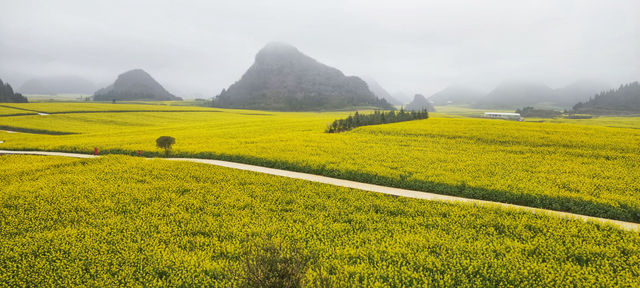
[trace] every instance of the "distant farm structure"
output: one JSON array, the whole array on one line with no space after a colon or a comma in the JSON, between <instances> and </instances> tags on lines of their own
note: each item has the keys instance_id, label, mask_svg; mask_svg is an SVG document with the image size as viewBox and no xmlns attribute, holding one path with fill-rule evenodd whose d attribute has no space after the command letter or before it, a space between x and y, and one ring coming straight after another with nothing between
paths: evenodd
<instances>
[{"instance_id":1,"label":"distant farm structure","mask_svg":"<svg viewBox=\"0 0 640 288\"><path fill-rule=\"evenodd\" d=\"M484 112L483 118L496 119L511 120L518 121L522 121L524 120L519 113L515 113L495 112Z\"/></svg>"}]
</instances>

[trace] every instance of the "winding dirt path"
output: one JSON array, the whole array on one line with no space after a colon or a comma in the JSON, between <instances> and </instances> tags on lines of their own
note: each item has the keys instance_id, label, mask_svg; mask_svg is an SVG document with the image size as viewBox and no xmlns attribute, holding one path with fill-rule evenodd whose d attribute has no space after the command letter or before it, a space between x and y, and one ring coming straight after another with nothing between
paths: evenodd
<instances>
[{"instance_id":1,"label":"winding dirt path","mask_svg":"<svg viewBox=\"0 0 640 288\"><path fill-rule=\"evenodd\" d=\"M613 225L625 230L634 231L640 231L640 223L635 223L583 215L557 211L518 205L474 199L417 191L377 185L310 174L246 164L217 160L193 158L146 158L149 159L156 159L166 161L179 161L199 163L255 172L291 178L344 187L398 196L436 201L440 201L460 203L465 203L473 205L514 209L527 211L536 214L540 214L572 219L577 219L589 222L601 223ZM14 154L55 156L81 158L94 158L99 156L72 153L40 151L18 151L0 150L0 154Z\"/></svg>"}]
</instances>

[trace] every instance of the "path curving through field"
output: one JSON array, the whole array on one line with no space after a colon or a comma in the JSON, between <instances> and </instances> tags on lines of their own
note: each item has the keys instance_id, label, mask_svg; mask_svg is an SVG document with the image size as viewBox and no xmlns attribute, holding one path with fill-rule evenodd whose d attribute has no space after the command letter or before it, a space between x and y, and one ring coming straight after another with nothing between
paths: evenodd
<instances>
[{"instance_id":1,"label":"path curving through field","mask_svg":"<svg viewBox=\"0 0 640 288\"><path fill-rule=\"evenodd\" d=\"M226 161L208 159L192 158L145 158L147 159L167 161L182 161L206 164L229 168L249 171L291 178L338 186L392 195L434 201L441 201L459 203L482 206L521 210L537 214L541 214L558 217L612 225L625 230L634 231L640 231L640 223L635 223L570 213L552 210L531 207L498 202L459 197L412 190L391 187L334 178L312 174L271 168L259 166ZM42 151L22 151L0 150L0 154L38 155L81 158L94 158L100 156L73 153Z\"/></svg>"}]
</instances>

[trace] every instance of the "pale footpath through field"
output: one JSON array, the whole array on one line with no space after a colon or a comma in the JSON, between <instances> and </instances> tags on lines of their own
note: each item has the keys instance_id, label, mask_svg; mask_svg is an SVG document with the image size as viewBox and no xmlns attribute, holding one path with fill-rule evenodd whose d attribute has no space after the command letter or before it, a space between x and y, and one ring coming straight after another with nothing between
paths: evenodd
<instances>
[{"instance_id":1,"label":"pale footpath through field","mask_svg":"<svg viewBox=\"0 0 640 288\"><path fill-rule=\"evenodd\" d=\"M625 230L634 231L640 231L640 224L622 221L576 214L504 203L458 197L411 190L377 185L334 178L299 172L277 169L226 161L194 158L147 158L150 159L157 159L173 161L183 161L206 164L273 175L321 183L391 195L435 201L442 201L463 203L467 203L477 205L499 207L524 210L532 213L549 215L559 217L614 225ZM98 156L84 154L43 151L20 151L0 150L0 154L21 154L51 156L82 158L94 158Z\"/></svg>"}]
</instances>

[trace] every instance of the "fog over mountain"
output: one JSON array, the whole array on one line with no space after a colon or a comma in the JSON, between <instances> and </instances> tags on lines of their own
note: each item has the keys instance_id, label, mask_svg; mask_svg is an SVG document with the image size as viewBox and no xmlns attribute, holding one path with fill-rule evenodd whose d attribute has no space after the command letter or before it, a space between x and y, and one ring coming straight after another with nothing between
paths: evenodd
<instances>
[{"instance_id":1,"label":"fog over mountain","mask_svg":"<svg viewBox=\"0 0 640 288\"><path fill-rule=\"evenodd\" d=\"M97 86L90 81L82 77L70 75L68 76L58 76L38 78L33 78L24 83L17 91L26 94L46 94L50 95L63 94L90 94L94 92Z\"/></svg>"},{"instance_id":2,"label":"fog over mountain","mask_svg":"<svg viewBox=\"0 0 640 288\"><path fill-rule=\"evenodd\" d=\"M584 102L596 95L611 89L613 87L609 84L602 81L590 79L581 79L561 88L555 90L555 101L559 106L569 108L579 102Z\"/></svg>"},{"instance_id":3,"label":"fog over mountain","mask_svg":"<svg viewBox=\"0 0 640 288\"><path fill-rule=\"evenodd\" d=\"M435 112L435 110L433 106L429 100L424 96L421 94L416 94L411 102L404 107L405 110L414 111L419 111L425 109L430 112Z\"/></svg>"},{"instance_id":4,"label":"fog over mountain","mask_svg":"<svg viewBox=\"0 0 640 288\"><path fill-rule=\"evenodd\" d=\"M273 42L268 44L257 53L253 64L241 78L227 89L223 90L215 99L216 106L228 108L237 108L293 111L306 110L340 109L358 106L374 106L382 108L392 108L386 101L378 99L369 89L366 83L358 77L352 76L346 76L338 69L325 65L302 53L294 47L285 43Z\"/></svg>"},{"instance_id":5,"label":"fog over mountain","mask_svg":"<svg viewBox=\"0 0 640 288\"><path fill-rule=\"evenodd\" d=\"M429 96L455 83L488 92L506 79L518 78L558 88L584 78L601 80L614 86L639 80L640 70L640 0L566 0L514 1L503 0L399 1L333 1L278 0L264 1L157 1L4 0L0 25L0 76L17 88L30 79L66 75L77 75L95 83L113 82L113 76L132 67L142 67L178 95L215 95L238 79L252 63L254 53L270 41L287 42L329 66L338 67L347 75L370 75L388 91L406 91L411 95L419 93Z\"/></svg>"},{"instance_id":6,"label":"fog over mountain","mask_svg":"<svg viewBox=\"0 0 640 288\"><path fill-rule=\"evenodd\" d=\"M579 102L585 101L602 92L611 88L611 86L601 81L585 79L581 79L566 86L554 89L542 83L518 80L514 80L504 81L485 95L469 97L460 97L464 93L459 92L454 95L458 97L455 105L469 105L477 107L486 108L514 109L529 106L545 109L568 109ZM437 103L442 95L436 94L436 96L429 99ZM435 105L443 105L439 103Z\"/></svg>"},{"instance_id":7,"label":"fog over mountain","mask_svg":"<svg viewBox=\"0 0 640 288\"><path fill-rule=\"evenodd\" d=\"M464 105L473 104L486 94L478 90L464 86L460 85L453 85L435 93L428 98L433 104L438 106L443 105Z\"/></svg>"},{"instance_id":8,"label":"fog over mountain","mask_svg":"<svg viewBox=\"0 0 640 288\"><path fill-rule=\"evenodd\" d=\"M134 69L119 75L113 84L99 90L94 93L93 100L98 101L129 100L165 101L168 100L183 100L179 97L177 97L170 93L163 87L145 71L141 69Z\"/></svg>"},{"instance_id":9,"label":"fog over mountain","mask_svg":"<svg viewBox=\"0 0 640 288\"><path fill-rule=\"evenodd\" d=\"M377 81L372 78L368 76L364 76L360 78L366 82L368 86L370 91L374 93L374 95L378 97L378 98L382 98L384 99L391 104L396 105L402 105L403 103L392 96L391 96L389 92L380 85Z\"/></svg>"},{"instance_id":10,"label":"fog over mountain","mask_svg":"<svg viewBox=\"0 0 640 288\"><path fill-rule=\"evenodd\" d=\"M413 93L409 92L405 90L403 91L398 91L391 93L392 97L394 97L394 99L398 99L399 102L401 102L401 104L407 104L414 100L415 93Z\"/></svg>"},{"instance_id":11,"label":"fog over mountain","mask_svg":"<svg viewBox=\"0 0 640 288\"><path fill-rule=\"evenodd\" d=\"M541 102L548 102L552 100L554 96L554 92L553 89L542 83L510 80L502 83L489 92L487 95L475 102L475 106L486 108L493 108L514 109L523 106L527 106L534 105Z\"/></svg>"}]
</instances>

